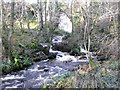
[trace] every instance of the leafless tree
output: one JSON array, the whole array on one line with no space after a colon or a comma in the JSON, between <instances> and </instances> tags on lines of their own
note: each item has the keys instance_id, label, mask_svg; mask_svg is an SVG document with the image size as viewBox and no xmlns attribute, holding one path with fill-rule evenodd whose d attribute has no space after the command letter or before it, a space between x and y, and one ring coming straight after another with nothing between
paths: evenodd
<instances>
[{"instance_id":1,"label":"leafless tree","mask_svg":"<svg viewBox=\"0 0 120 90\"><path fill-rule=\"evenodd\" d=\"M7 59L8 61L12 59L12 45L11 41L12 37L12 34L14 30L14 0L11 0L11 6L10 13L11 11L10 18L10 28L8 36L8 58Z\"/></svg>"},{"instance_id":2,"label":"leafless tree","mask_svg":"<svg viewBox=\"0 0 120 90\"><path fill-rule=\"evenodd\" d=\"M42 8L42 0L37 0L38 6L38 31L40 32L42 30L43 26L43 21Z\"/></svg>"},{"instance_id":3,"label":"leafless tree","mask_svg":"<svg viewBox=\"0 0 120 90\"><path fill-rule=\"evenodd\" d=\"M0 5L1 10L0 17L1 15L0 19L1 18L2 27L0 29L0 63L2 63L2 47L3 49L2 44L2 30L4 30L4 26L2 25L4 25L3 18L3 10L4 12L3 7L3 0L1 0L1 4ZM2 73L2 71L0 67L0 76ZM2 83L1 81L0 84Z\"/></svg>"},{"instance_id":4,"label":"leafless tree","mask_svg":"<svg viewBox=\"0 0 120 90\"><path fill-rule=\"evenodd\" d=\"M3 4L4 4L3 0L1 0L1 21L2 25L1 23L2 26L2 30L6 29L5 28L4 15L4 8Z\"/></svg>"},{"instance_id":5,"label":"leafless tree","mask_svg":"<svg viewBox=\"0 0 120 90\"><path fill-rule=\"evenodd\" d=\"M21 10L22 14L21 12L20 23L20 27L22 31L23 29L23 22L25 10L25 0L22 0L22 12Z\"/></svg>"}]
</instances>

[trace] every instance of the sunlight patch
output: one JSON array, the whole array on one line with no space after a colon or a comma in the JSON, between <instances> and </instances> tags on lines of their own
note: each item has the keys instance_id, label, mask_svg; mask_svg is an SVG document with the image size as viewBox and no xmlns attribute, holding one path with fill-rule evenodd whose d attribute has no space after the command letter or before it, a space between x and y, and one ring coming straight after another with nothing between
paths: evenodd
<instances>
[{"instance_id":1,"label":"sunlight patch","mask_svg":"<svg viewBox=\"0 0 120 90\"><path fill-rule=\"evenodd\" d=\"M65 31L69 33L72 33L72 23L69 18L68 18L66 14L65 15L64 13L60 15L60 20L59 29Z\"/></svg>"}]
</instances>

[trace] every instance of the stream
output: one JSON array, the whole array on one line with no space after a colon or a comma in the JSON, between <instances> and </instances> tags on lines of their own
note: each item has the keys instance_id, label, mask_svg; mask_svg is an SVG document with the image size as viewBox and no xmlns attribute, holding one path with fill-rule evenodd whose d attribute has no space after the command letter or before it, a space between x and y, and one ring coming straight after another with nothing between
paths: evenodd
<instances>
[{"instance_id":1,"label":"stream","mask_svg":"<svg viewBox=\"0 0 120 90\"><path fill-rule=\"evenodd\" d=\"M9 74L5 75L4 74L1 78L2 82L2 86L3 90L5 88L26 88L24 89L31 88L40 88L41 85L45 83L50 84L52 84L54 82L52 78L57 78L55 77L59 78L62 74L69 72L71 72L77 69L80 64L89 63L88 59L86 58L82 58L82 56L73 56L66 52L63 52L55 50L52 49L52 45L51 44L49 51L51 53L55 54L56 56L57 57L53 60L48 60L50 59L44 60L42 60L38 62L34 62L33 65L32 65L26 69L18 71L19 72L13 72ZM62 40L64 36L55 36L52 38L52 42L53 44L62 42ZM69 30L68 32L71 33L72 29L72 27L71 25L71 30L65 27L69 27L70 23L71 23L70 20L62 20L64 21L68 21L70 22L66 25L68 26L62 26L67 24L61 24L58 26L66 31ZM80 49L82 50L80 51L85 53L85 51L84 49ZM46 45L42 44L44 45L43 47ZM64 19L66 18L61 18ZM68 22L63 22L66 23Z\"/></svg>"},{"instance_id":2,"label":"stream","mask_svg":"<svg viewBox=\"0 0 120 90\"><path fill-rule=\"evenodd\" d=\"M52 45L49 51L51 53L56 53L56 59L54 60L48 60L50 59L40 61L38 62L34 62L34 64L25 70L23 70L2 76L1 81L2 79L2 88L40 88L40 84L41 85L44 83L51 84L53 83L53 79L51 79L56 77L59 78L61 74L68 73L66 72L71 72L77 69L78 65L86 63L88 63L90 62L86 59L88 58L80 59L81 56L72 56L68 54L70 53L58 51L52 50ZM52 39L52 43L57 43L62 42L62 38L65 36L57 36Z\"/></svg>"}]
</instances>

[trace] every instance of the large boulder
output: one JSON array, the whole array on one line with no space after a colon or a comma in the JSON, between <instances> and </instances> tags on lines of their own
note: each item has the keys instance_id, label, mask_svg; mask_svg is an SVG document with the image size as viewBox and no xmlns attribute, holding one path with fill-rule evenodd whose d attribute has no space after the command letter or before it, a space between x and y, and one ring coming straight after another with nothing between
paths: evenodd
<instances>
[{"instance_id":1,"label":"large boulder","mask_svg":"<svg viewBox=\"0 0 120 90\"><path fill-rule=\"evenodd\" d=\"M65 41L65 42L56 43L52 44L52 49L55 50L66 52L70 52L71 51L71 47L73 46L69 45L69 43Z\"/></svg>"},{"instance_id":2,"label":"large boulder","mask_svg":"<svg viewBox=\"0 0 120 90\"><path fill-rule=\"evenodd\" d=\"M58 43L53 43L52 45L52 49L55 50L61 51L64 52L68 52L72 55L78 55L80 53L79 48L77 41L78 40L73 40L75 39L68 37L70 38L63 38L63 41Z\"/></svg>"}]
</instances>

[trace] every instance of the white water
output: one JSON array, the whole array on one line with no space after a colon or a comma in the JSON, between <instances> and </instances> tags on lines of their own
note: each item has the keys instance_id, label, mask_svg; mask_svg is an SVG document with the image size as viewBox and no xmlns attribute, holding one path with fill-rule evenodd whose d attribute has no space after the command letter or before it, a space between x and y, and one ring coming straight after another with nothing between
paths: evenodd
<instances>
[{"instance_id":1,"label":"white water","mask_svg":"<svg viewBox=\"0 0 120 90\"><path fill-rule=\"evenodd\" d=\"M57 36L53 37L52 42L53 43L58 43L62 42L62 40L64 36L65 35L61 36Z\"/></svg>"},{"instance_id":2,"label":"white water","mask_svg":"<svg viewBox=\"0 0 120 90\"><path fill-rule=\"evenodd\" d=\"M34 88L39 88L43 83L47 83L47 82L51 83L53 82L51 78L57 77L60 76L60 75L70 71L74 70L74 68L75 66L80 64L81 63L87 63L85 62L89 63L89 60L87 58L83 59L79 59L82 57L80 56L72 56L68 53L66 52L62 52L57 50L53 50L51 44L49 51L51 53L56 54L56 59L50 62L49 62L48 58L47 60L45 60L38 62L35 63L30 67L26 70L22 70L18 72L16 76L16 74L11 74L5 75L5 76L1 78L4 82L2 87L9 88L14 88L21 87L28 88L32 87L32 88L36 87ZM62 22L61 20L61 23L59 27L63 29L63 30L68 32L71 33L72 31L72 26L70 20L68 20L68 19L64 14L61 18ZM54 38L53 36L52 42L53 44L62 42L62 40L64 36L55 36ZM81 48L81 52L85 53L89 52ZM47 45L45 44L40 44L44 47L47 47ZM41 66L45 67L39 69L39 67L43 67ZM92 56L92 53L91 54ZM22 74L19 74L20 73Z\"/></svg>"}]
</instances>

